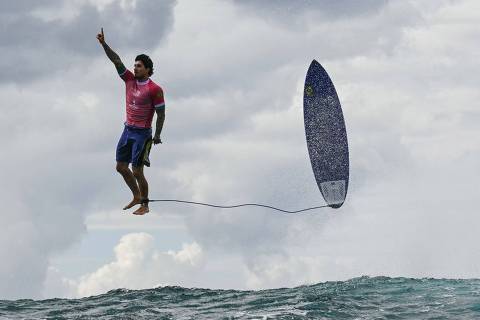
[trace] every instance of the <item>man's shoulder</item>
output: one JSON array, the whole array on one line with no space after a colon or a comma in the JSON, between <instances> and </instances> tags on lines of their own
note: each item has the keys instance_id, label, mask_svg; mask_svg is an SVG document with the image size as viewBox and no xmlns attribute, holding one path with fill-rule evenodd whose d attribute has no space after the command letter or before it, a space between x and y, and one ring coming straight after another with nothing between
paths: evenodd
<instances>
[{"instance_id":1,"label":"man's shoulder","mask_svg":"<svg viewBox=\"0 0 480 320\"><path fill-rule=\"evenodd\" d=\"M125 69L123 72L119 73L120 78L121 78L126 82L130 82L135 81L135 78L132 72L126 68Z\"/></svg>"},{"instance_id":2,"label":"man's shoulder","mask_svg":"<svg viewBox=\"0 0 480 320\"><path fill-rule=\"evenodd\" d=\"M150 79L151 80L149 83L150 94L152 98L156 108L158 106L163 106L163 108L165 103L163 89L157 84Z\"/></svg>"},{"instance_id":3,"label":"man's shoulder","mask_svg":"<svg viewBox=\"0 0 480 320\"><path fill-rule=\"evenodd\" d=\"M150 80L149 84L150 88L156 91L160 91L163 92L163 91L162 87L155 82L150 78Z\"/></svg>"}]
</instances>

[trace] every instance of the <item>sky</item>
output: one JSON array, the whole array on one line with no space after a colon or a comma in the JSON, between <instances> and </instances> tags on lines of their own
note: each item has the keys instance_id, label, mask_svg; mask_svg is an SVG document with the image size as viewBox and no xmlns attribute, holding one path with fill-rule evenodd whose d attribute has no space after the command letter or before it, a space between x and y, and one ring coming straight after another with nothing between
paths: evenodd
<instances>
[{"instance_id":1,"label":"sky","mask_svg":"<svg viewBox=\"0 0 480 320\"><path fill-rule=\"evenodd\" d=\"M118 288L136 289L170 285L189 287L243 289L279 288L366 276L461 278L480 278L479 213L480 140L479 39L480 2L473 0L444 0L238 1L49 0L0 2L0 47L2 52L0 82L2 143L0 201L4 203L0 231L0 299L68 297L86 297ZM304 138L302 100L304 75L312 59L318 60L330 74L342 104L350 147L350 181L347 200L340 210L324 209L299 215L284 215L261 208L241 208L229 211L169 203L151 203L151 212L142 217L120 210L132 197L115 167L115 149L125 118L125 87L95 37L103 26L106 42L116 51L129 69L138 53L150 54L156 71L151 78L165 90L166 116L161 145L153 147L150 159L153 165L145 170L150 186L150 198L169 198L227 204L258 202L293 210L324 204L313 177Z\"/></svg>"}]
</instances>

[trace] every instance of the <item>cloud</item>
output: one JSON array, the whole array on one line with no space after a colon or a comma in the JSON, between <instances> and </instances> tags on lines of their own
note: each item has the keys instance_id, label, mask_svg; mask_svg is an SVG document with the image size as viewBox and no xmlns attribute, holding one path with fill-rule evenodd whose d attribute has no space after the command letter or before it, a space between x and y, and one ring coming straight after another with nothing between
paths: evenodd
<instances>
[{"instance_id":1,"label":"cloud","mask_svg":"<svg viewBox=\"0 0 480 320\"><path fill-rule=\"evenodd\" d=\"M91 273L83 276L78 280L77 289L77 295L83 297L103 293L109 290L120 288L138 289L143 288L150 288L155 286L176 285L188 285L194 276L193 270L199 272L202 267L203 252L198 243L184 244L181 250L177 251L159 252L153 246L153 238L150 234L144 233L132 233L126 235L121 238L118 244L114 249L115 253L115 260L103 266Z\"/></svg>"},{"instance_id":2,"label":"cloud","mask_svg":"<svg viewBox=\"0 0 480 320\"><path fill-rule=\"evenodd\" d=\"M248 9L249 13L258 15L269 18L275 17L281 22L285 24L291 23L293 18L294 22L304 19L309 13L321 15L322 19L335 20L355 17L358 16L366 16L377 12L389 2L385 0L369 0L365 1L345 0L341 0L333 2L326 0L316 1L306 0L294 2L286 0L279 0L259 3L255 1L248 0L246 1L234 1L237 6Z\"/></svg>"},{"instance_id":3,"label":"cloud","mask_svg":"<svg viewBox=\"0 0 480 320\"><path fill-rule=\"evenodd\" d=\"M169 251L168 254L173 257L174 261L181 264L189 264L192 266L198 265L201 260L202 256L202 248L195 242L191 244L184 244L181 251L177 252L173 251Z\"/></svg>"},{"instance_id":4,"label":"cloud","mask_svg":"<svg viewBox=\"0 0 480 320\"><path fill-rule=\"evenodd\" d=\"M68 278L63 276L60 270L54 267L48 266L47 273L42 288L42 297L54 297L73 298L77 297L76 293L77 287L77 282Z\"/></svg>"},{"instance_id":5,"label":"cloud","mask_svg":"<svg viewBox=\"0 0 480 320\"><path fill-rule=\"evenodd\" d=\"M171 29L173 22L173 9L175 1L152 2L148 1L133 1L129 2L111 1L98 7L91 2L79 1L72 2L58 1L48 1L40 5L27 6L25 1L14 4L1 4L5 9L0 15L4 30L10 30L0 35L0 47L3 53L3 57L0 66L3 72L0 76L0 82L11 82L24 83L47 78L60 77L67 72L72 72L74 66L85 65L99 53L99 46L95 36L104 27L106 41L114 48L122 51L139 50L150 50L159 45Z\"/></svg>"}]
</instances>

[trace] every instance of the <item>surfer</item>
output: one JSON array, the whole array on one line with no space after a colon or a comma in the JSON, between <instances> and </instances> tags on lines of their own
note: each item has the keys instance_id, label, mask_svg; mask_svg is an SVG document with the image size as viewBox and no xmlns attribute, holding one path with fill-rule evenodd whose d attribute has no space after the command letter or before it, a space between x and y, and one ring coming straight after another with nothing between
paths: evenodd
<instances>
[{"instance_id":1,"label":"surfer","mask_svg":"<svg viewBox=\"0 0 480 320\"><path fill-rule=\"evenodd\" d=\"M121 174L133 195L133 200L122 209L128 210L136 205L141 205L133 214L142 215L149 212L148 201L148 184L143 171L144 165L150 166L148 157L152 143L156 145L162 142L160 136L165 118L165 102L162 88L152 81L150 77L153 73L153 62L146 54L140 54L135 59L133 73L126 68L117 54L106 44L103 29L101 27L101 33L97 34L97 39L103 47L108 58L113 62L119 75L126 85L126 119L123 132L117 145L116 154L116 170ZM155 112L157 115L155 133L152 140L152 121ZM128 168L131 162L133 169Z\"/></svg>"}]
</instances>

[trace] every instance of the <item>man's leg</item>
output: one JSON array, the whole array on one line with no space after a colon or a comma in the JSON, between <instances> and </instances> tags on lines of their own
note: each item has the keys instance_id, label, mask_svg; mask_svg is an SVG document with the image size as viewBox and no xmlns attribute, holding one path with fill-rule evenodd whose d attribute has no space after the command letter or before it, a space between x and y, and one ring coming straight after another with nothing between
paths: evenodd
<instances>
[{"instance_id":1,"label":"man's leg","mask_svg":"<svg viewBox=\"0 0 480 320\"><path fill-rule=\"evenodd\" d=\"M148 183L144 175L143 169L144 167L143 165L141 166L132 166L133 175L137 181L141 198L142 199L148 199ZM144 203L142 203L141 207L134 212L134 214L141 215L142 215L149 212L148 202Z\"/></svg>"},{"instance_id":2,"label":"man's leg","mask_svg":"<svg viewBox=\"0 0 480 320\"><path fill-rule=\"evenodd\" d=\"M138 186L137 181L134 175L128 166L129 164L125 162L117 162L116 169L123 177L126 183L132 192L133 196L133 200L122 209L126 210L136 205L141 203L142 196Z\"/></svg>"}]
</instances>

